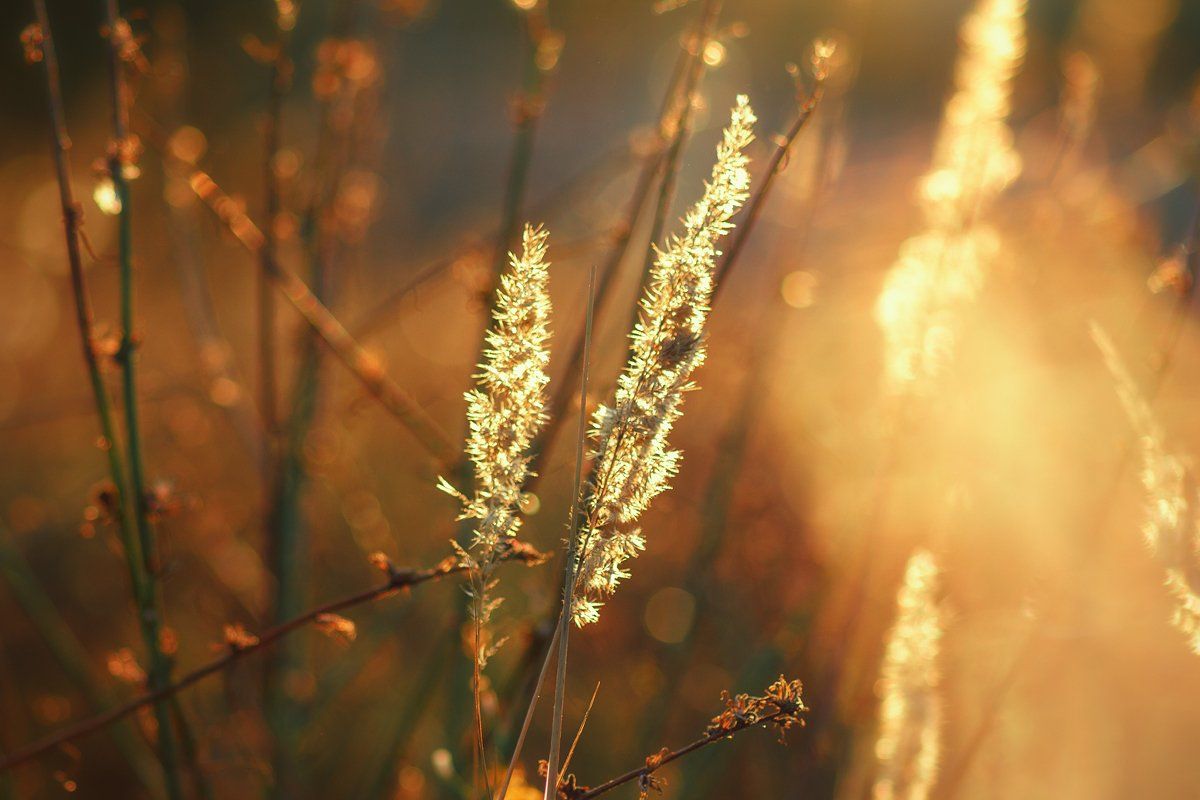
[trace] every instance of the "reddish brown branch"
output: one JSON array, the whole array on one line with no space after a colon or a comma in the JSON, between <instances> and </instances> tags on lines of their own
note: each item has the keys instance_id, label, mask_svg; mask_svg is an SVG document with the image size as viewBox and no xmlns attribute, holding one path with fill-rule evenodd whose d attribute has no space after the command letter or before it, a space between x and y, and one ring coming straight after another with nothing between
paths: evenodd
<instances>
[{"instance_id":1,"label":"reddish brown branch","mask_svg":"<svg viewBox=\"0 0 1200 800\"><path fill-rule=\"evenodd\" d=\"M635 780L647 785L656 771L667 764L749 728L772 723L795 714L791 711L780 708L760 718L749 718L738 722L728 729L710 731L700 738L678 749L647 757L645 765L608 780L595 787L579 787L574 789L565 785L560 787L559 793L562 800L589 800L600 796L620 786Z\"/></svg>"},{"instance_id":2,"label":"reddish brown branch","mask_svg":"<svg viewBox=\"0 0 1200 800\"><path fill-rule=\"evenodd\" d=\"M823 72L818 72L816 82L811 92L798 109L791 125L786 133L775 138L775 148L770 158L763 178L747 205L743 220L736 230L729 247L715 270L713 297L714 302L725 283L725 279L739 257L755 226L777 177L783 170L792 144L813 116L823 96L825 76Z\"/></svg>"},{"instance_id":3,"label":"reddish brown branch","mask_svg":"<svg viewBox=\"0 0 1200 800\"><path fill-rule=\"evenodd\" d=\"M269 277L271 281L345 366L354 374L370 394L409 430L442 467L448 468L457 462L457 450L449 437L412 396L387 375L382 363L366 351L300 277L277 262L271 262ZM260 256L266 241L263 233L235 201L226 194L207 173L196 169L188 182L193 190L251 255Z\"/></svg>"},{"instance_id":4,"label":"reddish brown branch","mask_svg":"<svg viewBox=\"0 0 1200 800\"><path fill-rule=\"evenodd\" d=\"M244 657L262 650L291 633L325 617L396 593L403 589L467 571L451 556L431 568L389 570L388 580L379 586L353 594L311 609L254 637L238 638L223 655L188 673L176 681L157 690L145 693L119 706L75 723L24 747L11 751L0 758L0 773L29 762L59 746L98 731L146 706L159 702L230 666ZM528 545L515 544L503 560L520 562L530 565L542 563L546 558Z\"/></svg>"}]
</instances>

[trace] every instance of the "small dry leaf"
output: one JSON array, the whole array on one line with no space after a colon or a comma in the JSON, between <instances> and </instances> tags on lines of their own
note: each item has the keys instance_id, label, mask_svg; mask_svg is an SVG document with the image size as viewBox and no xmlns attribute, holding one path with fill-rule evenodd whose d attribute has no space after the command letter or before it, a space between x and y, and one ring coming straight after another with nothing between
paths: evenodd
<instances>
[{"instance_id":1,"label":"small dry leaf","mask_svg":"<svg viewBox=\"0 0 1200 800\"><path fill-rule=\"evenodd\" d=\"M27 26L20 34L20 41L22 45L26 62L30 64L41 62L44 57L43 47L44 39L44 34L40 25L35 23Z\"/></svg>"},{"instance_id":2,"label":"small dry leaf","mask_svg":"<svg viewBox=\"0 0 1200 800\"><path fill-rule=\"evenodd\" d=\"M240 650L249 648L257 645L259 641L258 637L250 633L240 624L228 624L224 626L224 637L226 645L233 650Z\"/></svg>"},{"instance_id":3,"label":"small dry leaf","mask_svg":"<svg viewBox=\"0 0 1200 800\"><path fill-rule=\"evenodd\" d=\"M106 661L108 671L114 678L130 684L143 684L146 679L146 673L138 662L132 650L127 646L109 654Z\"/></svg>"},{"instance_id":4,"label":"small dry leaf","mask_svg":"<svg viewBox=\"0 0 1200 800\"><path fill-rule=\"evenodd\" d=\"M388 556L379 550L370 554L368 559L372 566L384 573L390 576L394 571L394 566Z\"/></svg>"},{"instance_id":5,"label":"small dry leaf","mask_svg":"<svg viewBox=\"0 0 1200 800\"><path fill-rule=\"evenodd\" d=\"M357 632L355 622L336 614L321 614L316 617L315 624L320 631L332 637L339 637L346 642L353 642L356 638Z\"/></svg>"}]
</instances>

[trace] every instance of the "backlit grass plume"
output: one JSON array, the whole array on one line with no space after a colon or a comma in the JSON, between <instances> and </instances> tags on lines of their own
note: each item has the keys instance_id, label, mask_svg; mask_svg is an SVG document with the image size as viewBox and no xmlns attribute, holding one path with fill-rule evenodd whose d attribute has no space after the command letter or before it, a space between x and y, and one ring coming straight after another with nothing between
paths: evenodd
<instances>
[{"instance_id":1,"label":"backlit grass plume","mask_svg":"<svg viewBox=\"0 0 1200 800\"><path fill-rule=\"evenodd\" d=\"M955 72L955 92L946 105L930 171L922 179L918 189L919 203L926 221L926 231L906 241L885 280L874 312L885 343L885 383L891 392L927 391L929 382L943 373L953 355L957 333L957 317L964 305L975 298L998 249L998 236L979 219L994 199L1020 173L1020 163L1006 119L1010 111L1011 81L1025 50L1024 0L981 0L960 27L961 49Z\"/></svg>"},{"instance_id":2,"label":"backlit grass plume","mask_svg":"<svg viewBox=\"0 0 1200 800\"><path fill-rule=\"evenodd\" d=\"M487 347L476 388L466 393L468 429L466 452L475 469L474 497L469 498L443 479L438 486L463 501L464 509L460 518L477 520L468 552L461 554L472 571L478 621L486 624L497 602L489 598L495 566L503 559L522 522L518 512L522 489L529 475L527 450L545 420L550 304L548 292L547 232L540 227L525 226L521 255L510 254L510 269L501 276L494 309L494 324L486 336Z\"/></svg>"},{"instance_id":3,"label":"backlit grass plume","mask_svg":"<svg viewBox=\"0 0 1200 800\"><path fill-rule=\"evenodd\" d=\"M640 530L632 525L676 472L681 453L668 448L668 436L681 411L683 393L694 387L690 375L705 358L704 331L712 290L717 241L733 228L732 218L749 196L748 160L743 151L753 139L755 117L745 96L739 96L717 150L717 159L701 200L685 215L683 233L673 238L658 252L640 306L640 317L633 330L630 358L618 380L614 404L596 409L591 436L596 443L594 471L580 534L577 587L571 614L579 625L596 620L602 597L611 593L619 581L628 576L622 565L645 547Z\"/></svg>"},{"instance_id":4,"label":"backlit grass plume","mask_svg":"<svg viewBox=\"0 0 1200 800\"><path fill-rule=\"evenodd\" d=\"M940 747L940 731L942 720L942 702L938 688L940 675L938 663L943 626L942 614L937 601L939 572L935 559L928 551L919 550L910 557L897 599L897 617L890 635L881 670L882 695L876 753L878 769L872 795L875 800L921 800L928 797L936 779Z\"/></svg>"},{"instance_id":5,"label":"backlit grass plume","mask_svg":"<svg viewBox=\"0 0 1200 800\"><path fill-rule=\"evenodd\" d=\"M1145 540L1165 568L1167 588L1177 602L1172 621L1185 635L1192 650L1200 655L1200 528L1197 524L1196 509L1200 498L1188 462L1166 450L1164 434L1149 405L1142 396L1111 340L1100 326L1092 323L1091 333L1115 382L1117 393L1138 438L1142 464L1140 478L1146 492L1145 513L1142 530Z\"/></svg>"}]
</instances>

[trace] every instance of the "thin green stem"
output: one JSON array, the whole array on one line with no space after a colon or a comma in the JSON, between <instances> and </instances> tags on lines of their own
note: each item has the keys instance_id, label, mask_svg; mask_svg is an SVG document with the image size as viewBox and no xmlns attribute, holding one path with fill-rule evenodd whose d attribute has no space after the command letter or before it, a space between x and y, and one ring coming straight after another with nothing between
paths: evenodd
<instances>
[{"instance_id":1,"label":"thin green stem","mask_svg":"<svg viewBox=\"0 0 1200 800\"><path fill-rule=\"evenodd\" d=\"M110 145L108 168L120 208L118 216L118 262L119 266L121 335L117 357L122 370L127 462L129 467L130 490L125 499L125 510L131 512L135 521L142 560L143 578L137 600L142 634L149 657L148 679L152 691L166 686L170 680L170 663L161 643L161 606L156 577L160 567L153 528L149 518L138 409L136 367L137 340L134 331L134 290L131 192L126 170L132 157L128 121L128 96L123 73L122 38L129 35L127 25L120 16L116 0L104 0L107 30L110 88L114 138ZM178 763L178 746L169 702L158 702L154 707L157 729L158 747L169 798L183 798Z\"/></svg>"}]
</instances>

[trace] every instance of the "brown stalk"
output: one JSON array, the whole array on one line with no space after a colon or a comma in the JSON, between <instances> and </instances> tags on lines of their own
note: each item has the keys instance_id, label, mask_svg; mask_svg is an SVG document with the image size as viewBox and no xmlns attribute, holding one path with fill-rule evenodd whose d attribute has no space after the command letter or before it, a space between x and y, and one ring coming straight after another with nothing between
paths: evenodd
<instances>
[{"instance_id":1,"label":"brown stalk","mask_svg":"<svg viewBox=\"0 0 1200 800\"><path fill-rule=\"evenodd\" d=\"M244 644L232 644L226 653L165 686L145 693L103 713L92 716L29 745L10 751L0 758L0 773L28 762L64 744L98 731L148 705L159 703L206 678L227 668L244 657L263 649L291 633L312 623L324 615L337 613L394 594L403 589L466 571L452 556L429 568L392 570L384 584L321 605L271 628ZM504 561L520 561L532 566L543 562L543 556L529 547L514 547Z\"/></svg>"},{"instance_id":2,"label":"brown stalk","mask_svg":"<svg viewBox=\"0 0 1200 800\"><path fill-rule=\"evenodd\" d=\"M826 74L822 69L815 72L816 83L808 96L800 105L793 121L786 133L775 138L775 147L768 162L764 176L758 183L758 187L747 204L741 224L737 228L728 249L717 266L714 277L715 284L712 297L714 303L725 284L725 280L736 263L760 216L777 177L783 171L791 146L812 117L823 98Z\"/></svg>"},{"instance_id":3,"label":"brown stalk","mask_svg":"<svg viewBox=\"0 0 1200 800\"><path fill-rule=\"evenodd\" d=\"M276 439L279 433L278 404L278 384L276 370L276 319L271 277L277 270L277 221L282 209L281 189L275 161L283 141L283 103L291 84L292 66L287 54L290 32L277 17L276 26L277 37L270 66L270 89L265 123L263 176L265 197L263 238L257 287L257 332L259 380L259 411L264 427L264 443L262 455L264 486L270 486L273 480Z\"/></svg>"},{"instance_id":4,"label":"brown stalk","mask_svg":"<svg viewBox=\"0 0 1200 800\"><path fill-rule=\"evenodd\" d=\"M121 368L125 433L125 452L128 471L128 491L123 497L122 517L131 516L137 533L141 563L141 578L135 582L135 599L142 636L148 653L150 686L157 690L170 683L171 662L162 645L163 606L158 577L161 566L157 551L156 535L148 506L146 472L143 453L137 384L137 351L141 340L135 333L132 197L127 169L133 167L137 144L129 130L128 110L131 104L129 88L125 74L127 63L141 58L130 27L120 14L117 0L103 0L105 26L103 30L107 45L112 135L107 156L107 169L118 203L118 247L120 326L120 340L115 359ZM174 722L168 704L160 701L154 704L157 744L168 796L173 799L182 797L178 760L178 744Z\"/></svg>"},{"instance_id":5,"label":"brown stalk","mask_svg":"<svg viewBox=\"0 0 1200 800\"><path fill-rule=\"evenodd\" d=\"M695 31L685 46L685 52L691 57L685 62L683 90L678 95L671 140L664 157L660 182L648 242L643 260L639 291L635 297L629 328L635 326L640 316L640 298L648 286L656 255L656 246L662 237L674 198L680 160L692 130L692 116L701 80L705 71L704 49L715 31L722 7L722 0L705 0Z\"/></svg>"},{"instance_id":6,"label":"brown stalk","mask_svg":"<svg viewBox=\"0 0 1200 800\"><path fill-rule=\"evenodd\" d=\"M457 462L458 454L449 437L409 393L388 376L382 364L368 353L298 275L276 262L270 275L271 281L345 366L377 401L409 430L423 447L445 468ZM190 186L251 255L260 256L265 239L261 230L214 181L207 173L195 169L189 181Z\"/></svg>"}]
</instances>

